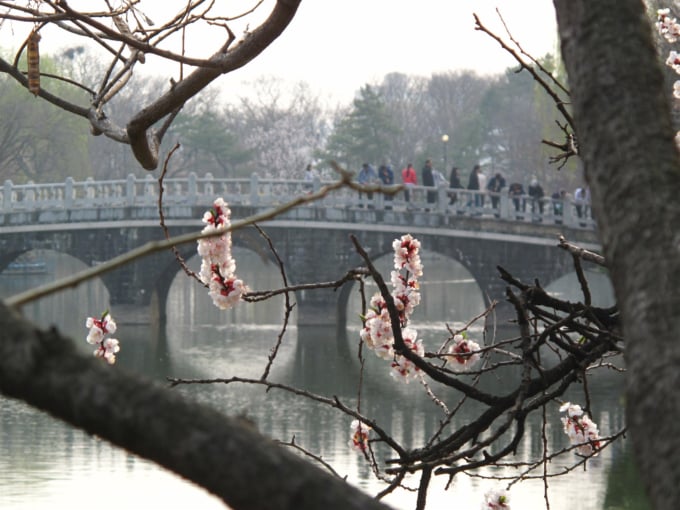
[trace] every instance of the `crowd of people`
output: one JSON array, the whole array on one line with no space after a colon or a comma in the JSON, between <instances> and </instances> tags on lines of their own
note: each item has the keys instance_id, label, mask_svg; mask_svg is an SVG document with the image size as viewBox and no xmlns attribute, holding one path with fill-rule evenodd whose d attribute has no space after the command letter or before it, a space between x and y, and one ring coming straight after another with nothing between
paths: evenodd
<instances>
[{"instance_id":1,"label":"crowd of people","mask_svg":"<svg viewBox=\"0 0 680 510\"><path fill-rule=\"evenodd\" d=\"M508 185L504 176L498 171L489 178L484 172L480 164L476 164L471 171L465 185L459 169L455 164L451 167L448 179L439 171L434 168L431 159L427 159L420 172L420 178L412 163L408 163L401 171L401 182L404 186L404 201L411 203L413 188L419 185L433 189L426 192L427 210L434 207L437 200L437 188L447 187L448 205L460 204L459 200L467 200L464 206L479 208L484 208L487 192L492 210L498 211L502 193L507 189L507 193L517 214L528 212L540 216L544 215L546 203L553 208L552 212L554 216L563 216L565 203L573 203L578 218L587 218L590 214L590 191L588 187L577 187L573 195L560 188L548 197L536 176L532 176L526 189L521 182L513 182ZM390 164L379 165L377 172L372 164L364 163L357 176L357 182L364 185L381 184L387 186L397 183L395 173ZM386 208L391 208L392 195L384 197L387 203ZM311 164L306 170L305 181L311 173ZM365 192L369 202L373 197L373 192ZM476 192L467 194L463 190Z\"/></svg>"},{"instance_id":2,"label":"crowd of people","mask_svg":"<svg viewBox=\"0 0 680 510\"><path fill-rule=\"evenodd\" d=\"M546 203L551 203L555 217L563 215L565 203L573 203L578 218L586 218L590 213L590 191L588 187L578 187L572 195L561 189L547 196L536 176L532 176L527 187L522 182L512 182L508 185L504 176L498 171L489 178L479 164L474 165L465 185L460 169L455 164L451 167L448 181L436 170L432 168L432 161L427 159L421 171L420 185L430 187L448 186L449 205L455 205L461 197L468 197L467 207L484 208L487 191L492 209L498 210L502 194L506 189L514 209L518 213L530 212L543 216ZM402 182L406 187L404 198L410 202L410 188L419 184L416 171L410 162L401 172ZM427 191L427 203L436 202L436 191ZM466 190L476 192L473 194L466 194L455 190Z\"/></svg>"}]
</instances>

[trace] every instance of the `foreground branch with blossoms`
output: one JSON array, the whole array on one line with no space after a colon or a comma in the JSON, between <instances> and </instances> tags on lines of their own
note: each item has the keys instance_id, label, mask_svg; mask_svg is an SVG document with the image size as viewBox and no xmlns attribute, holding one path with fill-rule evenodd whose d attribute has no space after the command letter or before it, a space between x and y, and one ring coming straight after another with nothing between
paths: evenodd
<instances>
[{"instance_id":1,"label":"foreground branch with blossoms","mask_svg":"<svg viewBox=\"0 0 680 510\"><path fill-rule=\"evenodd\" d=\"M428 488L434 475L442 475L450 480L459 475L474 475L481 467L502 466L504 459L511 458L523 436L529 414L546 409L545 415L559 419L557 411L563 403L561 397L572 384L586 381L587 367L598 364L605 355L621 352L616 309L602 309L591 306L589 294L584 287L584 303L579 306L550 297L537 285L526 285L499 268L503 279L508 283L508 298L516 307L520 336L499 342L474 335L471 328L476 322L488 318L484 311L458 331L451 331L435 344L426 345L411 318L420 301L419 279L427 269L422 266L420 241L407 234L393 241L394 267L387 284L355 237L351 238L357 253L364 259L365 267L351 268L334 282L312 282L288 287L285 270L281 266L283 289L247 291L243 284L227 284L237 280L231 249L232 224L228 204L219 198L202 218L206 228L197 236L184 237L198 243L198 251L203 259L200 282L207 287L217 307L225 308L246 300L258 301L284 293L287 297L298 289L321 292L353 282L373 279L380 290L370 300L370 308L364 311L357 337L361 340L358 355L362 359L362 348L368 349L384 360L395 385L411 381L422 386L423 392L442 412L439 427L420 445L407 445L361 408L363 390L360 376L358 402L342 402L335 396L316 395L269 379L270 367L276 360L276 352L284 337L286 322L261 378L256 380L235 376L219 379L197 381L172 378L172 385L196 383L255 384L281 389L334 408L351 420L349 446L363 456L377 478L387 484L378 496L382 497L401 487L410 489L414 478L419 479L417 509L426 508ZM556 455L580 454L573 460L576 467L610 443L601 439L596 425L584 419L564 427L574 448L556 452L544 451L542 457L525 464L524 472L511 479L497 477L499 485L487 498L500 508L509 508L508 488L544 468L543 480L562 474L545 468ZM88 327L98 327L97 341L115 330L115 322L105 313L101 319L88 319ZM509 373L519 374L521 378L511 377L500 394L484 390L484 381L490 378L507 377ZM469 402L482 407L474 418L460 416ZM559 353L557 361L542 359L541 352L546 349ZM296 441L279 443L304 452L304 442ZM103 342L102 358L115 361L114 351L107 356ZM574 249L576 270L580 271L577 254L584 252ZM593 415L587 397L585 415ZM321 459L320 455L306 452L311 459ZM578 442L580 429L587 444Z\"/></svg>"},{"instance_id":2,"label":"foreground branch with blossoms","mask_svg":"<svg viewBox=\"0 0 680 510\"><path fill-rule=\"evenodd\" d=\"M567 410L569 418L563 419L565 433L578 454L573 463L578 466L609 444L601 440L597 426L578 405L563 402L562 397L572 385L583 384L587 403L587 380L590 370L605 357L621 353L622 341L619 335L616 309L591 307L589 293L584 288L585 304L577 306L550 296L538 284L526 285L499 267L501 276L508 284L508 300L515 306L520 334L517 338L496 342L470 337L471 321L460 331L452 331L436 345L426 345L411 321L412 313L421 300L418 280L425 270L420 259L421 243L409 234L393 241L394 263L388 285L356 239L352 237L355 248L366 264L365 270L354 272L356 278L372 278L380 290L368 300L369 308L363 313L358 356L362 359L361 348L365 347L384 360L395 384L417 382L422 385L424 394L442 410L439 428L421 446L408 447L373 418L361 411L361 376L359 382L359 398L355 408L333 396L318 395L264 378L257 380L238 377L198 380L171 378L171 384L256 384L288 391L300 397L328 405L351 417L349 447L365 457L376 477L387 484L380 498L400 487L408 488L405 479L420 474L417 509L424 509L427 501L427 491L433 475L444 475L451 481L457 474L472 474L481 468L501 465L503 460L513 456L524 434L529 415L547 408L546 419L560 422L559 411ZM560 474L549 470L548 465L555 455L570 455L572 449L557 452L543 451L542 458L528 462L522 474L510 479L498 477L505 484L486 495L488 508L510 508L508 489L517 482L535 476L540 469L544 480ZM462 427L452 427L467 402L482 404L482 410ZM504 393L496 394L481 389L484 381L492 377L506 380ZM541 356L546 349L559 354L555 357ZM580 259L575 256L576 270L581 273ZM298 439L295 449L303 448ZM437 395L444 393L450 396L446 399ZM456 390L452 396L445 388ZM321 458L312 452L309 457Z\"/></svg>"}]
</instances>

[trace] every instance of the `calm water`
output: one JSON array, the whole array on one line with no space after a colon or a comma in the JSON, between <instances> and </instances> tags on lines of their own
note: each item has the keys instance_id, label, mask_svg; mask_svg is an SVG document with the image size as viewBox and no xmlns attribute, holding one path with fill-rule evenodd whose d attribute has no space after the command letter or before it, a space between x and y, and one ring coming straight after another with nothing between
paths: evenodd
<instances>
[{"instance_id":1,"label":"calm water","mask_svg":"<svg viewBox=\"0 0 680 510\"><path fill-rule=\"evenodd\" d=\"M153 465L16 402L0 398L0 508L10 510L43 508L76 510L116 508L217 509L225 506L206 492ZM261 376L269 350L276 340L281 314L281 302L244 306L227 314L214 309L199 286L182 277L175 279L168 305L168 325L162 332L148 324L126 324L124 310L111 310L119 324L117 335L123 348L113 369L141 372L160 381L167 376L196 377ZM182 387L174 389L228 413L248 415L262 432L285 441L295 438L297 443L320 455L352 483L373 494L381 489L362 459L347 448L350 420L333 410L281 392L266 393L257 387L212 385ZM326 328L289 328L270 379L326 395L336 395L348 405L356 401L358 317L350 326L346 338L337 339L334 331ZM442 414L417 385L394 384L384 362L370 354L361 411L379 421L387 431L411 446L421 444L436 426ZM628 493L635 481L623 443L606 450L583 470L550 481L550 505L553 510L572 509L576 493L579 498L578 508L588 510L623 508L623 500L629 501L627 508L641 508ZM444 329L443 318L457 326L482 310L481 292L465 270L445 258L435 256L424 259L428 280L423 282L423 304L414 317L414 325L432 348ZM95 282L26 308L25 313L45 325L54 323L72 335L86 351L84 317L99 314L108 306L108 295L100 282ZM619 430L625 417L621 399L622 379L611 374L593 381L591 388L596 420L603 435ZM483 492L491 483L484 479L459 476L451 489L443 491L443 479L432 484L428 509L479 508ZM542 483L527 482L512 487L513 508L545 508ZM277 287L275 268L261 268L256 260L251 268L241 262L238 273L255 288ZM526 433L516 460L526 460L541 453L541 425L533 422ZM0 291L4 296L38 282L44 275L26 277L0 276ZM42 253L52 274L73 272L80 263L52 253ZM553 449L568 445L556 410L546 431ZM576 300L577 286L574 276L555 283L551 290ZM403 491L385 500L400 509L414 507L415 494ZM611 301L611 293L603 275L592 275L596 297ZM359 312L358 298L350 302L350 322ZM557 470L574 457L554 460L550 469ZM456 424L462 424L476 409L464 409ZM82 310L82 319L74 320L72 310ZM570 398L583 401L577 391ZM453 397L443 391L441 397Z\"/></svg>"}]
</instances>

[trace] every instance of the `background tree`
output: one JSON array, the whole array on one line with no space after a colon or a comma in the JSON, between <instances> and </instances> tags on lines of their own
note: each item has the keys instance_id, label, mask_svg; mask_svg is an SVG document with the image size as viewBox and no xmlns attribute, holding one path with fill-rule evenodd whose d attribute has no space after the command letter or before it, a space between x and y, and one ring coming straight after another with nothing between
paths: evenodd
<instances>
[{"instance_id":1,"label":"background tree","mask_svg":"<svg viewBox=\"0 0 680 510\"><path fill-rule=\"evenodd\" d=\"M388 157L397 171L403 168L410 162L416 164L421 157L422 149L422 140L428 124L426 117L423 113L425 109L427 80L422 77L409 76L401 73L390 73L384 77L382 82L376 86L384 100L385 108L396 129L392 132L389 141L389 152ZM399 182L398 175L395 182Z\"/></svg>"},{"instance_id":2,"label":"background tree","mask_svg":"<svg viewBox=\"0 0 680 510\"><path fill-rule=\"evenodd\" d=\"M71 175L75 178L83 179L91 175L88 159L86 122L73 116L61 109L46 102L38 100L24 88L17 85L15 81L3 75L0 78L0 117L2 121L0 128L0 178L20 183L31 180L35 182L51 182L63 180L63 175ZM65 85L45 78L43 81L64 93L73 96L73 91L67 91ZM56 68L55 62L45 58L43 64L46 72Z\"/></svg>"},{"instance_id":3,"label":"background tree","mask_svg":"<svg viewBox=\"0 0 680 510\"><path fill-rule=\"evenodd\" d=\"M511 181L526 182L532 174L537 175L546 191L555 191L561 188L570 190L575 188L575 183L580 181L580 176L575 172L573 163L563 172L556 172L550 165L551 150L540 143L543 139L553 139L557 137L559 130L555 122L555 110L553 101L527 72L508 68L506 72L489 87L481 104L481 116L485 143L482 154L491 160L491 165L494 169L502 172Z\"/></svg>"},{"instance_id":4,"label":"background tree","mask_svg":"<svg viewBox=\"0 0 680 510\"><path fill-rule=\"evenodd\" d=\"M370 85L366 85L361 88L348 113L337 122L326 146L326 158L343 162L350 169L358 171L363 163L369 163L376 166L390 161L393 137L397 130L395 122L386 108L385 102L379 90Z\"/></svg>"},{"instance_id":5,"label":"background tree","mask_svg":"<svg viewBox=\"0 0 680 510\"><path fill-rule=\"evenodd\" d=\"M111 63L105 72L92 79L98 83L89 101L73 101L55 91L43 87L37 92L42 98L90 122L93 132L129 145L141 166L149 171L158 167L159 161L159 148L165 134L173 119L186 102L220 76L244 65L261 53L287 26L295 14L300 0L278 0L274 3L271 13L251 31L246 25L239 41L232 47L237 38L228 25L229 21L240 20L243 16L228 11L229 7L213 4L206 10L198 12L199 6L194 3L174 16L166 12L158 12L169 20L165 23L155 24L142 12L127 2L115 9L109 5L108 11L76 12L65 2L10 4L3 17L29 22L38 29L48 26L53 14L63 18L60 28L78 36L95 41L101 50L111 55ZM146 62L146 54L152 54L178 63L179 74L167 83L162 94L156 96L154 100L120 123L115 122L109 111L109 102L128 82L136 65ZM208 58L198 58L187 55L181 42L182 38L199 30L204 34L211 32L218 35L213 39L219 43L209 50L215 52ZM24 86L28 85L28 79L16 65L0 58L0 72L5 73ZM193 70L185 75L185 66L193 66Z\"/></svg>"},{"instance_id":6,"label":"background tree","mask_svg":"<svg viewBox=\"0 0 680 510\"><path fill-rule=\"evenodd\" d=\"M437 162L435 166L441 166L442 135L446 134L450 137L445 149L450 152L449 162L463 168L471 168L482 159L485 137L481 106L481 102L487 89L493 83L493 79L482 77L471 71L432 75L427 86L427 102L422 114L426 117L420 120L425 129L423 129L425 152Z\"/></svg>"},{"instance_id":7,"label":"background tree","mask_svg":"<svg viewBox=\"0 0 680 510\"><path fill-rule=\"evenodd\" d=\"M214 94L208 94L207 98L196 98L189 103L178 116L170 131L169 137L181 145L174 162L172 171L169 175L179 176L195 172L201 175L209 173L216 177L235 177L238 173L239 167L253 159L253 151L245 148L242 139L230 125L225 116L216 106L217 99Z\"/></svg>"},{"instance_id":8,"label":"background tree","mask_svg":"<svg viewBox=\"0 0 680 510\"><path fill-rule=\"evenodd\" d=\"M254 173L264 177L295 179L302 179L305 167L311 162L323 143L326 124L324 111L317 96L312 93L306 84L298 83L289 90L283 90L279 82L271 78L263 78L252 84L253 97L243 98L235 105L227 105L222 115L225 128L233 133L238 133L240 144L251 156L248 160L244 158L235 175L245 177Z\"/></svg>"}]
</instances>

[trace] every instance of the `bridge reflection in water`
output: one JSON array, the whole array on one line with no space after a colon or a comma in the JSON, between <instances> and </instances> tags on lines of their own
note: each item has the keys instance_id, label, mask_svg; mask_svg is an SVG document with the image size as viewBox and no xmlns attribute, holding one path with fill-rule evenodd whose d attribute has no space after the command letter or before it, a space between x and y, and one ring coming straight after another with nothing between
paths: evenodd
<instances>
[{"instance_id":1,"label":"bridge reflection in water","mask_svg":"<svg viewBox=\"0 0 680 510\"><path fill-rule=\"evenodd\" d=\"M496 266L500 264L527 281L537 278L545 285L571 270L571 257L554 247L559 234L588 248L597 248L593 221L588 215L578 218L573 204L546 201L541 215L537 206L532 213L530 203L516 211L506 195L500 195L497 207L474 207L474 193L457 191L457 201L451 205L445 188L438 189L435 202L427 203L426 187L416 187L411 194L411 201L406 203L400 193L388 202L379 193L370 201L347 189L332 193L314 204L302 206L261 224L273 242L286 267L290 284L335 280L347 270L363 263L347 237L353 232L373 259L391 255L391 241L407 231L420 239L424 251L449 262L454 267L462 267L479 288L483 301L503 300L504 286L497 277ZM158 185L152 177L137 179L131 176L126 180L77 182L67 179L64 183L16 186L7 181L0 196L0 270L23 254L41 248L69 254L89 267L164 236L158 225ZM222 196L231 204L234 220L260 213L309 191L305 182L264 179L217 179L192 175L184 179L166 179L164 199L166 223L173 235L200 230L200 217L216 196ZM127 307L150 309L153 316L165 321L168 292L179 266L170 252L152 255L101 277L109 292L112 309ZM331 324L344 328L350 285L337 292L304 291L295 296L298 325ZM234 246L248 250L247 258L263 263L274 261L265 241L251 228L234 232ZM195 244L178 247L186 259L195 254ZM319 189L324 183L315 181L312 188Z\"/></svg>"}]
</instances>

